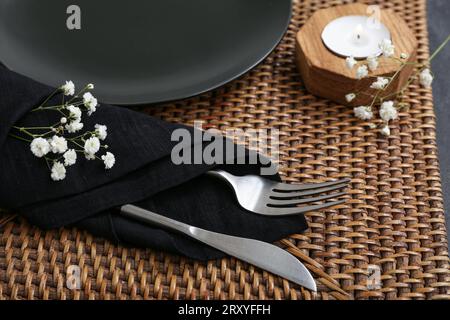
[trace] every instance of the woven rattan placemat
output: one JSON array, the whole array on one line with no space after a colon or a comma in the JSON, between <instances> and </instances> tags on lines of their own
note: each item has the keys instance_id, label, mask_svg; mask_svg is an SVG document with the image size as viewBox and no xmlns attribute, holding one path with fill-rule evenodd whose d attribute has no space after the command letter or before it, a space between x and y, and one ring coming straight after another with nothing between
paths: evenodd
<instances>
[{"instance_id":1,"label":"woven rattan placemat","mask_svg":"<svg viewBox=\"0 0 450 320\"><path fill-rule=\"evenodd\" d=\"M192 124L194 120L203 119L206 128L262 128L275 127L281 131L281 156L284 179L290 182L308 182L348 176L352 177L349 202L336 208L307 214L310 228L306 233L293 235L279 243L304 262L317 279L319 290L316 294L232 258L202 263L150 250L120 247L76 229L64 229L46 232L31 226L18 218L8 221L8 214L0 215L0 289L0 298L79 299L190 298L263 299L346 299L380 298L384 299L435 298L449 298L449 274L446 232L436 146L435 121L431 91L412 84L406 98L412 106L391 128L392 134L387 139L355 119L350 109L313 96L305 90L295 65L294 39L297 31L313 12L319 9L352 1L294 0L293 15L289 30L281 43L265 62L238 80L216 91L187 100L145 108L145 112L169 121ZM394 10L405 19L419 41L418 57L423 60L429 57L425 0L370 1ZM66 267L77 264L81 271L81 290L71 290L66 287ZM371 278L368 265L380 266L381 288L366 286Z\"/></svg>"}]
</instances>

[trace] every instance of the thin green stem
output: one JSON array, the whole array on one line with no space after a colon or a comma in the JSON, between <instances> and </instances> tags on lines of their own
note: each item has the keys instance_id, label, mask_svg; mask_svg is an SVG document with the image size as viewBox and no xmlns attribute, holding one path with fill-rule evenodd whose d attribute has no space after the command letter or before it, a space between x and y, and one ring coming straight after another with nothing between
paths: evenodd
<instances>
[{"instance_id":1,"label":"thin green stem","mask_svg":"<svg viewBox=\"0 0 450 320\"><path fill-rule=\"evenodd\" d=\"M449 34L446 39L434 52L431 56L428 61L431 62L435 57L446 45L449 42L450 38L450 34Z\"/></svg>"},{"instance_id":2,"label":"thin green stem","mask_svg":"<svg viewBox=\"0 0 450 320\"><path fill-rule=\"evenodd\" d=\"M362 94L367 96L374 97L374 95L361 90L361 91L356 92L355 95L357 95Z\"/></svg>"},{"instance_id":3,"label":"thin green stem","mask_svg":"<svg viewBox=\"0 0 450 320\"><path fill-rule=\"evenodd\" d=\"M36 111L34 110L38 109L43 106L58 92L59 92L60 88L58 88L50 94L44 101L45 102L41 103L39 107L32 110L32 111Z\"/></svg>"},{"instance_id":4,"label":"thin green stem","mask_svg":"<svg viewBox=\"0 0 450 320\"><path fill-rule=\"evenodd\" d=\"M419 71L416 72L411 76L410 77L404 86L399 90L395 92L389 94L383 97L383 99L390 98L388 97L393 97L399 94L402 94L417 77L426 67L426 65L422 65L422 67L417 70Z\"/></svg>"},{"instance_id":5,"label":"thin green stem","mask_svg":"<svg viewBox=\"0 0 450 320\"><path fill-rule=\"evenodd\" d=\"M84 147L75 141L71 139L69 139L69 141L76 145L84 150Z\"/></svg>"},{"instance_id":6,"label":"thin green stem","mask_svg":"<svg viewBox=\"0 0 450 320\"><path fill-rule=\"evenodd\" d=\"M85 155L85 152L83 150L79 150L75 149L76 152L81 153L84 155ZM104 161L101 159L101 158L96 155L93 156L98 160Z\"/></svg>"},{"instance_id":7,"label":"thin green stem","mask_svg":"<svg viewBox=\"0 0 450 320\"><path fill-rule=\"evenodd\" d=\"M80 95L88 90L88 86L86 85L84 88L74 95L72 99L70 99L67 103L69 104L75 99L79 97Z\"/></svg>"},{"instance_id":8,"label":"thin green stem","mask_svg":"<svg viewBox=\"0 0 450 320\"><path fill-rule=\"evenodd\" d=\"M383 97L379 98L380 94L386 90L393 82L398 75L403 69L405 66L405 64L403 62L402 65L400 67L394 74L390 79L388 83L385 87L384 89L378 90L375 96L370 105L370 107L373 107L377 101L378 98L380 102L385 101L383 100L387 97Z\"/></svg>"},{"instance_id":9,"label":"thin green stem","mask_svg":"<svg viewBox=\"0 0 450 320\"><path fill-rule=\"evenodd\" d=\"M78 139L83 138L87 135L90 134L92 134L92 132L86 132L82 134L77 136L70 139L68 140L74 140Z\"/></svg>"},{"instance_id":10,"label":"thin green stem","mask_svg":"<svg viewBox=\"0 0 450 320\"><path fill-rule=\"evenodd\" d=\"M24 133L29 136L33 138L35 137L35 135L29 132L25 129L21 128L23 129L20 129L19 131Z\"/></svg>"},{"instance_id":11,"label":"thin green stem","mask_svg":"<svg viewBox=\"0 0 450 320\"><path fill-rule=\"evenodd\" d=\"M39 137L44 137L55 132L51 131L49 131L38 135L35 135Z\"/></svg>"},{"instance_id":12,"label":"thin green stem","mask_svg":"<svg viewBox=\"0 0 450 320\"><path fill-rule=\"evenodd\" d=\"M58 109L57 111L60 113L65 117L67 117L67 116L62 110Z\"/></svg>"},{"instance_id":13,"label":"thin green stem","mask_svg":"<svg viewBox=\"0 0 450 320\"><path fill-rule=\"evenodd\" d=\"M21 140L26 142L30 142L33 140L29 140L13 134L9 133L9 136L13 137L19 140Z\"/></svg>"},{"instance_id":14,"label":"thin green stem","mask_svg":"<svg viewBox=\"0 0 450 320\"><path fill-rule=\"evenodd\" d=\"M49 161L53 161L54 163L54 160L47 157L44 157L45 160L48 168L51 172L51 167L49 163Z\"/></svg>"},{"instance_id":15,"label":"thin green stem","mask_svg":"<svg viewBox=\"0 0 450 320\"><path fill-rule=\"evenodd\" d=\"M65 106L63 105L54 105L56 106L51 106L43 107L41 106L36 108L30 111L32 112L48 110L59 110L57 109L62 108Z\"/></svg>"},{"instance_id":16,"label":"thin green stem","mask_svg":"<svg viewBox=\"0 0 450 320\"><path fill-rule=\"evenodd\" d=\"M13 128L20 130L24 130L22 129L29 130L44 130L53 128L51 127L21 127L13 126Z\"/></svg>"}]
</instances>

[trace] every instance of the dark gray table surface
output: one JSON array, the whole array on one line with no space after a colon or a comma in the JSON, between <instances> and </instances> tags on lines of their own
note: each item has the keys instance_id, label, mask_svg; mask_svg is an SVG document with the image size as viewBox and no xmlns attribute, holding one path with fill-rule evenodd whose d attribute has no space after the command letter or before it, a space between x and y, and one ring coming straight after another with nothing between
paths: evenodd
<instances>
[{"instance_id":1,"label":"dark gray table surface","mask_svg":"<svg viewBox=\"0 0 450 320\"><path fill-rule=\"evenodd\" d=\"M447 229L450 225L450 214L448 210L450 207L450 143L450 42L445 48L432 62L432 68L435 78L433 84L434 105L437 118L437 139L444 201L444 205L446 209L446 213ZM428 10L428 25L430 44L430 52L433 52L446 38L450 32L450 0L428 0L427 4ZM449 228L447 233L450 238Z\"/></svg>"}]
</instances>

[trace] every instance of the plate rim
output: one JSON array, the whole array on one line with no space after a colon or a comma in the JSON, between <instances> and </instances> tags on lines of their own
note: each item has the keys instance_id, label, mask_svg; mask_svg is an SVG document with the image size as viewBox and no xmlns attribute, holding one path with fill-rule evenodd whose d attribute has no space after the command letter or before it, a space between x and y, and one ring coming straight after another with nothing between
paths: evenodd
<instances>
[{"instance_id":1,"label":"plate rim","mask_svg":"<svg viewBox=\"0 0 450 320\"><path fill-rule=\"evenodd\" d=\"M156 100L151 102L115 103L109 102L102 102L108 104L112 104L120 106L133 106L131 107L148 106L177 101L191 98L210 92L223 86L241 77L256 67L264 61L276 48L280 43L288 30L292 16L292 0L289 0L289 12L285 24L282 29L283 31L278 37L277 39L267 52L264 54L248 67L239 72L235 75L227 80L222 81L218 83L203 90L196 91L195 93L187 95L180 95L173 98Z\"/></svg>"},{"instance_id":2,"label":"plate rim","mask_svg":"<svg viewBox=\"0 0 450 320\"><path fill-rule=\"evenodd\" d=\"M243 67L240 71L235 73L221 81L216 82L212 85L205 86L204 89L198 90L193 90L187 94L182 92L176 95L171 95L165 94L160 98L152 100L146 99L134 99L128 102L124 99L116 99L123 101L114 102L108 99L104 99L98 100L104 104L108 104L120 106L129 106L131 107L148 106L188 99L207 93L219 88L241 77L259 65L275 50L285 36L291 22L293 2L292 0L288 0L288 13L280 33L268 49L247 66ZM14 69L5 61L0 61L0 64L2 64L12 71ZM121 96L125 98L125 95Z\"/></svg>"}]
</instances>

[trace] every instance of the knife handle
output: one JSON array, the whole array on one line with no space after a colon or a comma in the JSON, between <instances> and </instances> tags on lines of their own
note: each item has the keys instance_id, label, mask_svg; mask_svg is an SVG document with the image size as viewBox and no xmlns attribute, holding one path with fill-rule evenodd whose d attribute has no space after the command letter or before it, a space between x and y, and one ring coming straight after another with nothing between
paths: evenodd
<instances>
[{"instance_id":1,"label":"knife handle","mask_svg":"<svg viewBox=\"0 0 450 320\"><path fill-rule=\"evenodd\" d=\"M120 211L122 215L150 224L156 225L166 229L177 231L214 248L230 255L240 258L249 262L254 263L248 256L254 254L253 250L248 250L248 248L255 244L269 251L285 251L273 245L256 240L233 236L206 230L186 224L176 220L171 219L148 210L129 204L120 207Z\"/></svg>"},{"instance_id":2,"label":"knife handle","mask_svg":"<svg viewBox=\"0 0 450 320\"><path fill-rule=\"evenodd\" d=\"M210 231L195 227L179 221L175 220L169 218L145 209L129 204L121 206L120 211L122 215L153 225L159 226L165 229L169 229L173 231L177 231L194 239L233 256L239 255L236 250L242 247L244 242L257 240L242 238ZM273 246L268 244L266 245Z\"/></svg>"},{"instance_id":3,"label":"knife handle","mask_svg":"<svg viewBox=\"0 0 450 320\"><path fill-rule=\"evenodd\" d=\"M159 226L167 229L171 229L187 235L192 236L191 232L193 227L179 221L175 220L169 218L155 213L148 210L143 209L133 205L127 204L120 207L120 211L122 215L147 223Z\"/></svg>"},{"instance_id":4,"label":"knife handle","mask_svg":"<svg viewBox=\"0 0 450 320\"><path fill-rule=\"evenodd\" d=\"M273 245L255 240L233 236L206 230L183 223L179 221L171 219L153 212L130 204L126 204L119 208L122 215L150 224L159 226L163 228L182 233L198 241L206 244L216 249L228 254L242 259L254 264L255 262L249 257L256 253L253 249L249 250L247 249L255 244L267 251L285 251Z\"/></svg>"},{"instance_id":5,"label":"knife handle","mask_svg":"<svg viewBox=\"0 0 450 320\"><path fill-rule=\"evenodd\" d=\"M145 209L129 204L121 206L120 210L122 215L150 224L156 225L166 229L177 231L214 248L228 254L254 264L259 264L252 257L257 254L268 257L275 253L291 256L287 252L278 247L271 244L256 240L219 233L203 229L186 224L166 217Z\"/></svg>"},{"instance_id":6,"label":"knife handle","mask_svg":"<svg viewBox=\"0 0 450 320\"><path fill-rule=\"evenodd\" d=\"M164 228L179 232L232 256L250 263L261 268L279 275L287 279L304 286L312 290L316 291L316 286L313 278L305 266L292 255L286 251L274 245L257 240L233 236L202 229L177 221L133 205L127 204L119 208L122 215L147 223L160 226Z\"/></svg>"}]
</instances>

